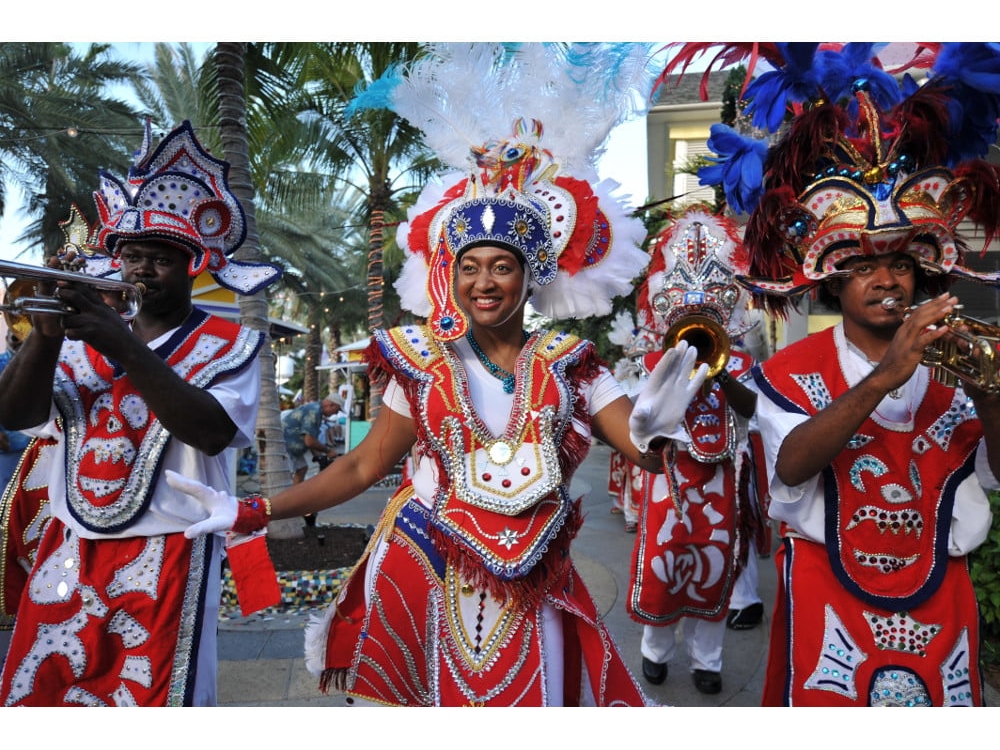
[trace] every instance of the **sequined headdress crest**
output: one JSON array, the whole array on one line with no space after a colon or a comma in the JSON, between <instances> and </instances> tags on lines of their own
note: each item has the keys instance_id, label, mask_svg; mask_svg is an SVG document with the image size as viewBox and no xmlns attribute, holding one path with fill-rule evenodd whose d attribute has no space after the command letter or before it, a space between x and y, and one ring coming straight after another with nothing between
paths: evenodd
<instances>
[{"instance_id":1,"label":"sequined headdress crest","mask_svg":"<svg viewBox=\"0 0 1000 750\"><path fill-rule=\"evenodd\" d=\"M428 44L425 56L394 74L386 100L362 93L352 109L387 106L422 131L427 144L452 171L424 189L396 236L408 255L396 287L405 308L427 319L437 338L450 341L466 333L468 323L453 294L453 266L462 249L487 241L516 249L525 260L534 309L553 319L609 314L613 297L626 294L649 260L640 248L645 231L640 221L630 216L622 199L611 196L618 184L597 179L595 161L610 130L646 103L652 82L647 45L468 44Z\"/></svg>"},{"instance_id":2,"label":"sequined headdress crest","mask_svg":"<svg viewBox=\"0 0 1000 750\"><path fill-rule=\"evenodd\" d=\"M709 143L716 162L700 172L703 183L721 185L732 208L748 215L739 280L772 311L785 314L788 303L838 272L838 264L850 256L908 252L929 275L967 277L990 284L1000 284L999 274L975 272L964 265L966 243L957 230L963 220L979 226L985 236L983 251L1000 226L1000 170L981 159L996 141L1000 99L1000 45L989 43L921 43L917 44L827 43L693 44L684 44L664 72L682 70L710 47L720 46L716 61L766 60L771 67L745 86L743 110L764 138L745 137L728 126L714 125ZM882 61L907 53L891 69Z\"/></svg>"},{"instance_id":3,"label":"sequined headdress crest","mask_svg":"<svg viewBox=\"0 0 1000 750\"><path fill-rule=\"evenodd\" d=\"M153 150L150 124L147 119L143 143L125 182L106 172L101 172L99 189L94 195L99 215L97 242L116 260L120 243L131 240L154 239L168 241L186 248L192 254L188 273L193 277L206 270L223 286L237 293L253 294L279 278L281 269L269 263L253 264L232 260L228 257L243 243L246 235L246 220L240 201L228 185L229 163L211 156L198 141L190 123L186 121L172 131Z\"/></svg>"},{"instance_id":4,"label":"sequined headdress crest","mask_svg":"<svg viewBox=\"0 0 1000 750\"><path fill-rule=\"evenodd\" d=\"M732 220L699 207L691 207L665 224L651 242L652 259L645 279L640 287L637 304L639 322L661 336L676 322L687 315L696 314L710 317L728 332L731 338L742 336L750 326L745 316L750 295L734 279L733 259L741 247L739 229Z\"/></svg>"}]
</instances>

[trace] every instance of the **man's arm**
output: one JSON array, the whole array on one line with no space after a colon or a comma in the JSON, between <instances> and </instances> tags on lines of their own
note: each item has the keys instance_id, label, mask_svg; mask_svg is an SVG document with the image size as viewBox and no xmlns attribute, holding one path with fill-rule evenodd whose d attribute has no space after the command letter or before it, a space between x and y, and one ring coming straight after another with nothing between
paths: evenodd
<instances>
[{"instance_id":1,"label":"man's arm","mask_svg":"<svg viewBox=\"0 0 1000 750\"><path fill-rule=\"evenodd\" d=\"M34 327L19 351L0 377L0 422L13 429L35 426L47 420L50 414L54 373L63 337L86 342L121 366L146 404L173 437L209 455L216 455L227 447L237 432L236 426L223 407L208 391L188 383L176 373L150 348L133 334L121 317L91 290L75 289L62 294L78 312L68 316L36 315L33 320Z\"/></svg>"},{"instance_id":2,"label":"man's arm","mask_svg":"<svg viewBox=\"0 0 1000 750\"><path fill-rule=\"evenodd\" d=\"M826 407L792 430L781 445L775 465L776 476L787 486L797 486L825 469L843 449L861 425L890 391L906 383L919 365L926 347L948 332L947 326L933 326L942 319L940 308L946 301L940 300L920 306L896 331L880 363L859 383L835 399Z\"/></svg>"},{"instance_id":3,"label":"man's arm","mask_svg":"<svg viewBox=\"0 0 1000 750\"><path fill-rule=\"evenodd\" d=\"M50 417L55 368L63 340L61 325L55 319L36 324L19 349L17 356L12 358L0 375L0 423L13 430L30 428L46 422Z\"/></svg>"}]
</instances>

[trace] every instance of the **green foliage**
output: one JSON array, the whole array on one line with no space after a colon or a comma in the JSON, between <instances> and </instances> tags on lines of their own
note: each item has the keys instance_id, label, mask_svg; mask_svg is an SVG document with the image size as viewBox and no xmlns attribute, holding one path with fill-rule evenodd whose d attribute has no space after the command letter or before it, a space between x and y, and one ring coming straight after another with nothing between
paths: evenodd
<instances>
[{"instance_id":1,"label":"green foliage","mask_svg":"<svg viewBox=\"0 0 1000 750\"><path fill-rule=\"evenodd\" d=\"M998 572L1000 568L1000 492L991 492L989 496L993 519L993 524L987 537L983 544L968 556L971 576L979 604L982 624L982 659L984 664L1000 665L1000 576Z\"/></svg>"}]
</instances>

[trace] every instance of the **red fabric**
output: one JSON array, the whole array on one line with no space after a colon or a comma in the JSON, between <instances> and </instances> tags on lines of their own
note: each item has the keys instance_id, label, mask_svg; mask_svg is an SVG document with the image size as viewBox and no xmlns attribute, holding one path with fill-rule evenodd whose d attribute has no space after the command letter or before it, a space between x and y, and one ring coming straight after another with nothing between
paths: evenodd
<instances>
[{"instance_id":1,"label":"red fabric","mask_svg":"<svg viewBox=\"0 0 1000 750\"><path fill-rule=\"evenodd\" d=\"M844 449L824 475L828 496L836 496L837 503L827 505L827 543L831 562L844 586L853 587L871 597L892 598L902 609L932 592L942 574L957 475L970 462L983 431L973 412L954 404L955 390L931 381L914 415L912 430L904 432L884 428L869 417L857 432L872 438L860 449ZM849 387L838 364L832 327L782 350L761 365L769 385L811 415L818 411L794 379L795 374L820 373L827 391L834 396L847 392Z\"/></svg>"},{"instance_id":2,"label":"red fabric","mask_svg":"<svg viewBox=\"0 0 1000 750\"><path fill-rule=\"evenodd\" d=\"M922 680L934 706L952 705L944 689L949 672L961 675L959 692L972 691L972 705L982 705L982 678L979 667L979 616L975 595L964 558L949 558L944 584L927 601L902 613L869 605L851 596L833 577L823 545L794 537L776 558L779 568L779 585L774 614L764 692L764 705L827 706L868 706L874 677L880 669L910 670ZM841 623L833 639L839 647L847 643L856 646L852 663L856 699L822 687L807 687L805 683L821 666L821 658L831 649L824 636L829 607ZM937 629L926 643L903 649L888 647L873 634L876 618L886 618L893 623L888 642L901 636L905 642L907 625L914 622ZM967 635L968 641L964 652L969 670L965 675L960 645Z\"/></svg>"},{"instance_id":3,"label":"red fabric","mask_svg":"<svg viewBox=\"0 0 1000 750\"><path fill-rule=\"evenodd\" d=\"M29 486L25 483L45 447L57 444L57 440L35 438L27 445L15 474L4 493L0 517L0 576L2 580L0 587L0 624L11 626L16 616L18 605L31 568L35 562L37 549L46 524L51 516L49 508L47 486Z\"/></svg>"},{"instance_id":4,"label":"red fabric","mask_svg":"<svg viewBox=\"0 0 1000 750\"><path fill-rule=\"evenodd\" d=\"M639 623L665 626L687 616L716 621L725 616L737 571L734 550L737 528L736 490L733 461L712 464L696 461L688 453L678 451L676 465L664 474L669 488L665 496L655 492L650 474L642 504L642 518L632 556L632 575L626 604L629 615ZM704 488L716 482L716 471L723 471L722 494L708 493Z\"/></svg>"},{"instance_id":5,"label":"red fabric","mask_svg":"<svg viewBox=\"0 0 1000 750\"><path fill-rule=\"evenodd\" d=\"M269 553L264 535L255 535L251 537L231 538L227 545L227 555L239 605L243 616L247 616L263 609L279 604L281 600L281 592Z\"/></svg>"},{"instance_id":6,"label":"red fabric","mask_svg":"<svg viewBox=\"0 0 1000 750\"><path fill-rule=\"evenodd\" d=\"M46 527L25 595L37 600L18 610L18 620L4 665L0 701L3 705L44 706L76 705L92 702L99 705L136 704L142 706L186 705L191 699L186 693L194 681L198 630L194 624L201 617L204 577L192 577L193 562L201 566L207 539L189 540L179 533L155 537L81 539L55 517ZM66 582L69 593L60 599L59 584ZM54 622L59 633L49 638ZM57 579L50 578L52 570L61 571ZM129 666L140 672L129 678Z\"/></svg>"}]
</instances>

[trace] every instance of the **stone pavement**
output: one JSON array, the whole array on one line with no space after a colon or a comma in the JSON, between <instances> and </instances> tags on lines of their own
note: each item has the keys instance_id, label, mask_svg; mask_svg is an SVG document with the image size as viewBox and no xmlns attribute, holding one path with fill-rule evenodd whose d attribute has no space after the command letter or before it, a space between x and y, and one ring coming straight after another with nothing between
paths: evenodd
<instances>
[{"instance_id":1,"label":"stone pavement","mask_svg":"<svg viewBox=\"0 0 1000 750\"><path fill-rule=\"evenodd\" d=\"M650 699L665 705L688 707L759 707L764 675L770 613L775 593L776 575L773 559L759 559L759 592L765 606L765 620L758 628L746 631L726 631L722 669L723 689L718 695L703 695L695 690L690 677L687 657L682 642L669 666L669 676L662 686L653 686L641 679L641 626L630 619L625 610L632 548L636 536L624 532L622 515L610 513L611 502L607 490L609 448L596 444L575 476L571 488L573 496L584 495L585 522L573 544L573 558L627 663L632 668ZM317 680L305 670L303 658L303 628L311 612L219 620L219 706L260 706L279 707L346 706L343 694L324 695L317 689ZM343 505L320 514L319 523L375 525L392 489L373 489ZM988 705L999 705L997 692L987 687Z\"/></svg>"}]
</instances>

